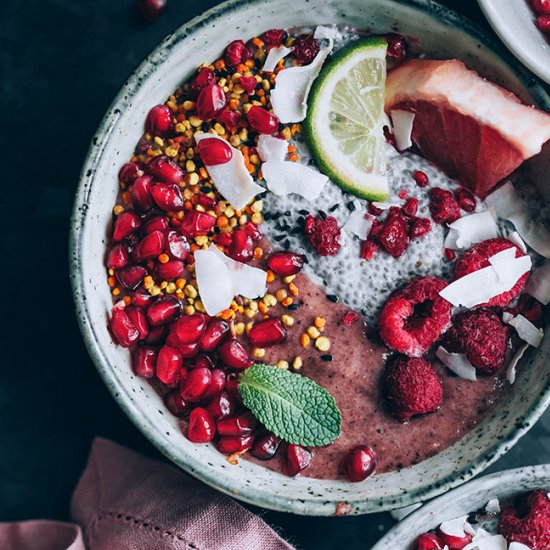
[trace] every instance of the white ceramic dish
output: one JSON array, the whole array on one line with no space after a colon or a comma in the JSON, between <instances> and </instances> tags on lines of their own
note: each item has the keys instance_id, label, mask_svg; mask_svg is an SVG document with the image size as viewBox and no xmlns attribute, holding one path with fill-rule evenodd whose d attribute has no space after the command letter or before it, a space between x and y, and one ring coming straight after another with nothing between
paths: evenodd
<instances>
[{"instance_id":1,"label":"white ceramic dish","mask_svg":"<svg viewBox=\"0 0 550 550\"><path fill-rule=\"evenodd\" d=\"M547 83L550 84L550 43L535 25L535 14L530 8L528 0L478 0L479 5L493 28L498 35L514 55L528 68Z\"/></svg>"},{"instance_id":2,"label":"white ceramic dish","mask_svg":"<svg viewBox=\"0 0 550 550\"><path fill-rule=\"evenodd\" d=\"M371 550L414 550L414 542L419 535L430 530L438 527L442 522L465 515L484 507L490 499L497 498L502 501L523 493L536 489L550 490L550 465L538 465L495 473L472 481L426 504L401 521L382 538Z\"/></svg>"},{"instance_id":3,"label":"white ceramic dish","mask_svg":"<svg viewBox=\"0 0 550 550\"><path fill-rule=\"evenodd\" d=\"M466 437L435 457L411 468L375 476L360 484L311 479L305 477L289 478L244 460L233 466L210 445L196 445L188 441L179 430L177 420L166 411L160 398L145 381L134 376L129 365L128 350L113 345L107 329L107 318L112 304L103 264L108 228L117 189L117 173L121 164L130 157L142 132L145 116L151 106L161 102L205 60L215 59L229 42L238 38L248 38L269 28L333 23L353 25L380 33L394 31L419 38L418 46L432 56L441 58L458 57L483 74L504 84L530 103L535 102L549 108L548 98L540 87L528 81L520 69L498 56L470 23L437 4L428 1L360 0L262 0L256 1L232 0L213 9L182 27L167 39L146 59L125 84L106 115L94 139L83 169L73 213L70 249L71 273L77 315L88 350L106 384L124 411L157 448L180 467L212 486L245 501L264 507L301 514L334 515L339 503L346 502L348 513L358 514L401 507L439 494L467 480L507 451L536 421L550 402L550 337L537 352L526 355L512 398ZM548 154L532 162L533 166L543 163L537 170L541 175L550 171Z\"/></svg>"}]
</instances>

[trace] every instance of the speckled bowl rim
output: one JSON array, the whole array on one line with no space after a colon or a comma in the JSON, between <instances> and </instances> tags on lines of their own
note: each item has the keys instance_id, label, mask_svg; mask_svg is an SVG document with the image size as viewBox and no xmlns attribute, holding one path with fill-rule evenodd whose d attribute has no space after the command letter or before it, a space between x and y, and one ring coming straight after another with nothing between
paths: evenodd
<instances>
[{"instance_id":1,"label":"speckled bowl rim","mask_svg":"<svg viewBox=\"0 0 550 550\"><path fill-rule=\"evenodd\" d=\"M105 115L93 139L82 169L70 223L69 256L71 283L78 322L86 347L102 379L121 408L139 430L168 458L184 470L216 489L250 504L275 510L299 514L323 516L332 515L339 501L329 497L322 502L309 497L290 499L279 497L275 487L271 493L257 491L237 478L221 476L219 472L193 460L183 461L175 455L171 445L166 444L152 421L144 419L137 403L130 399L125 388L114 375L97 336L87 307L81 263L83 234L88 208L88 199L94 179L94 168L103 153L106 142L126 107L141 85L151 66L159 64L174 45L193 34L195 30L245 6L252 4L257 0L229 0L214 7L180 27L165 38L128 78ZM403 507L413 503L430 499L466 481L482 471L511 448L536 422L550 404L550 380L538 399L508 436L497 441L490 451L466 468L424 486L415 491L385 499L348 499L355 515ZM500 53L497 46L470 20L431 0L390 0L399 5L406 5L449 26L460 28L506 63L525 86L539 105L550 112L550 99L535 77L531 75L506 51Z\"/></svg>"},{"instance_id":2,"label":"speckled bowl rim","mask_svg":"<svg viewBox=\"0 0 550 550\"><path fill-rule=\"evenodd\" d=\"M541 487L537 482L543 479L548 479L550 475L550 463L505 470L480 477L469 482L430 501L407 516L385 534L370 550L387 550L389 543L394 544L397 537L401 538L409 545L412 541L405 540L414 528L421 520L430 515L434 522L427 530L437 528L441 522L447 520L441 516L454 502L459 502L463 495L467 496L476 493L481 485L485 489L495 489L490 498L500 498L507 493L505 488L516 484L518 479L529 478L529 491L538 488L547 489L547 487ZM476 510L463 510L464 516ZM402 546L390 548L398 550L402 550Z\"/></svg>"}]
</instances>

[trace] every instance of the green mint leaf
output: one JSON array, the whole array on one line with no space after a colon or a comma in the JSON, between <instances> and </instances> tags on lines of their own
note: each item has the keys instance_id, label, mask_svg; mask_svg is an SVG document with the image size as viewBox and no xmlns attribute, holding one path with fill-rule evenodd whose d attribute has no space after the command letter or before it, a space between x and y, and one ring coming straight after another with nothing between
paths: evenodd
<instances>
[{"instance_id":1,"label":"green mint leaf","mask_svg":"<svg viewBox=\"0 0 550 550\"><path fill-rule=\"evenodd\" d=\"M339 436L341 427L341 414L332 396L323 388L307 377L272 366L257 364L245 370L241 375L238 389L245 405L266 428L285 441L306 446L321 446L331 443Z\"/></svg>"}]
</instances>

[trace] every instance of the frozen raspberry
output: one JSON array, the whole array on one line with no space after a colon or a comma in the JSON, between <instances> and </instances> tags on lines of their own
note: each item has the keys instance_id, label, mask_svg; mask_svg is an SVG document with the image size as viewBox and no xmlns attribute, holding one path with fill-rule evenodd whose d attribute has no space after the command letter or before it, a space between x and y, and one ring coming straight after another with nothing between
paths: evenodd
<instances>
[{"instance_id":1,"label":"frozen raspberry","mask_svg":"<svg viewBox=\"0 0 550 550\"><path fill-rule=\"evenodd\" d=\"M270 29L263 34L263 39L266 45L275 46L280 46L285 39L286 41L287 33L282 29Z\"/></svg>"},{"instance_id":2,"label":"frozen raspberry","mask_svg":"<svg viewBox=\"0 0 550 550\"><path fill-rule=\"evenodd\" d=\"M528 495L524 495L513 506L503 509L500 515L499 526L500 533L506 538L509 543L514 542L521 543L527 546L532 550L548 550L550 547L550 499L544 491L540 490L535 490Z\"/></svg>"},{"instance_id":3,"label":"frozen raspberry","mask_svg":"<svg viewBox=\"0 0 550 550\"><path fill-rule=\"evenodd\" d=\"M436 187L429 190L430 204L430 210L433 220L437 223L452 223L461 217L460 208L458 203L452 193L437 187Z\"/></svg>"},{"instance_id":4,"label":"frozen raspberry","mask_svg":"<svg viewBox=\"0 0 550 550\"><path fill-rule=\"evenodd\" d=\"M389 211L388 216L378 236L378 242L388 253L397 258L403 254L407 248L409 241L408 221L400 208L395 207L391 207Z\"/></svg>"},{"instance_id":5,"label":"frozen raspberry","mask_svg":"<svg viewBox=\"0 0 550 550\"><path fill-rule=\"evenodd\" d=\"M524 256L523 252L516 246L506 239L500 238L493 238L477 244L470 249L458 259L455 265L455 278L459 278L490 265L489 258L494 255L513 246L516 250L516 257ZM529 273L525 273L517 282L510 291L503 293L490 299L484 306L504 307L520 293L528 278Z\"/></svg>"},{"instance_id":6,"label":"frozen raspberry","mask_svg":"<svg viewBox=\"0 0 550 550\"><path fill-rule=\"evenodd\" d=\"M321 256L335 255L341 247L341 232L337 220L333 216L329 216L324 219L308 215L305 221L305 233L312 245Z\"/></svg>"},{"instance_id":7,"label":"frozen raspberry","mask_svg":"<svg viewBox=\"0 0 550 550\"><path fill-rule=\"evenodd\" d=\"M457 315L453 321L453 325L446 334L444 347L448 352L465 353L470 363L480 371L489 374L500 368L504 362L508 339L508 329L494 311L486 309L475 309L466 311Z\"/></svg>"},{"instance_id":8,"label":"frozen raspberry","mask_svg":"<svg viewBox=\"0 0 550 550\"><path fill-rule=\"evenodd\" d=\"M506 311L514 316L521 315L539 328L543 328L543 317L542 304L532 297L527 294L524 294L520 296L517 304L513 307L506 308Z\"/></svg>"},{"instance_id":9,"label":"frozen raspberry","mask_svg":"<svg viewBox=\"0 0 550 550\"><path fill-rule=\"evenodd\" d=\"M442 384L432 365L422 358L413 358L400 356L386 366L384 377L386 396L394 416L403 422L408 421L412 416L432 412L438 409L441 405L443 397Z\"/></svg>"},{"instance_id":10,"label":"frozen raspberry","mask_svg":"<svg viewBox=\"0 0 550 550\"><path fill-rule=\"evenodd\" d=\"M451 304L439 296L439 292L447 286L447 282L432 276L416 277L403 287L392 294L385 304L381 312L379 320L379 328L381 337L388 347L410 357L420 357L431 347L450 325L451 319Z\"/></svg>"},{"instance_id":11,"label":"frozen raspberry","mask_svg":"<svg viewBox=\"0 0 550 550\"><path fill-rule=\"evenodd\" d=\"M294 43L294 56L305 65L310 64L320 51L319 43L313 36L313 34L305 34L297 37Z\"/></svg>"}]
</instances>

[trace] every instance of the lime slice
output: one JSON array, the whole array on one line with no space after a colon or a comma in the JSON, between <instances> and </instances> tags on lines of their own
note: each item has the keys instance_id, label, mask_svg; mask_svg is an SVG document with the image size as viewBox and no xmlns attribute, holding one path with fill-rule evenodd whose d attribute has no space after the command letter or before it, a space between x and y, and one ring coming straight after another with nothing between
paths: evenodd
<instances>
[{"instance_id":1,"label":"lime slice","mask_svg":"<svg viewBox=\"0 0 550 550\"><path fill-rule=\"evenodd\" d=\"M382 200L388 197L388 187L386 175L385 140L383 133L387 43L383 38L374 37L358 41L338 52L322 71L312 86L308 99L308 110L304 128L306 138L319 168L344 190L359 197L374 200Z\"/></svg>"}]
</instances>

